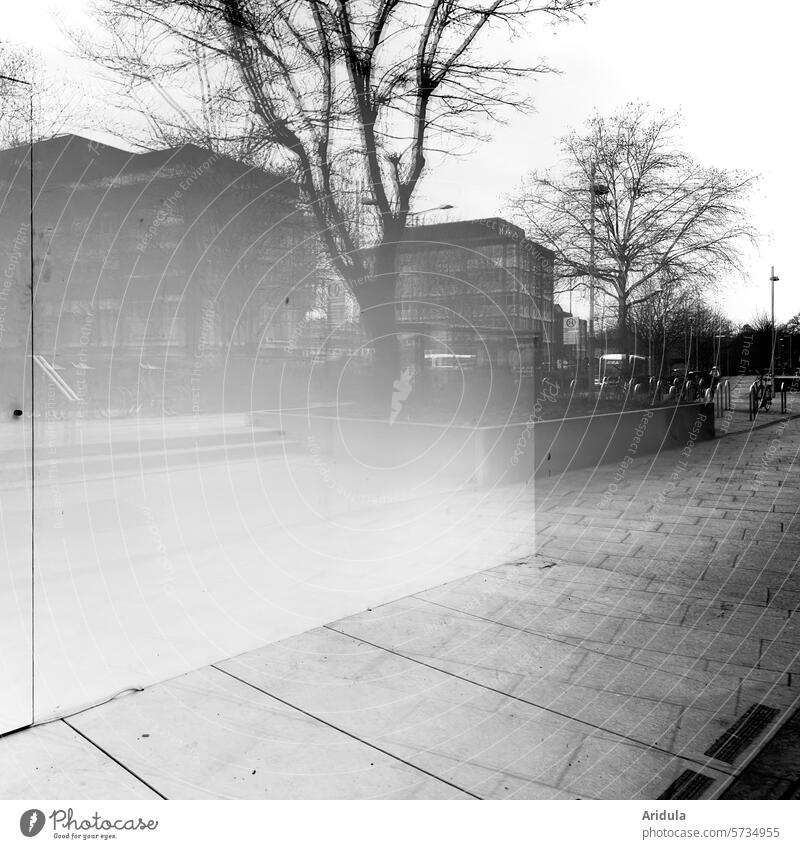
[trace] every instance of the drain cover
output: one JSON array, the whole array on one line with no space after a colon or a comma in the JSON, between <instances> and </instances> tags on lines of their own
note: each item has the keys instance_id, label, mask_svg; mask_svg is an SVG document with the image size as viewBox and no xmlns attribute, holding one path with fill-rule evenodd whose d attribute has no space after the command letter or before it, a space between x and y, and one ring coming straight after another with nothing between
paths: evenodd
<instances>
[{"instance_id":1,"label":"drain cover","mask_svg":"<svg viewBox=\"0 0 800 849\"><path fill-rule=\"evenodd\" d=\"M772 723L779 713L778 709L762 704L754 704L725 732L705 751L706 755L731 764L735 761L736 757L756 739L766 727Z\"/></svg>"},{"instance_id":2,"label":"drain cover","mask_svg":"<svg viewBox=\"0 0 800 849\"><path fill-rule=\"evenodd\" d=\"M713 778L691 770L684 770L669 786L658 798L662 800L672 799L683 800L699 799L708 788L714 782Z\"/></svg>"}]
</instances>

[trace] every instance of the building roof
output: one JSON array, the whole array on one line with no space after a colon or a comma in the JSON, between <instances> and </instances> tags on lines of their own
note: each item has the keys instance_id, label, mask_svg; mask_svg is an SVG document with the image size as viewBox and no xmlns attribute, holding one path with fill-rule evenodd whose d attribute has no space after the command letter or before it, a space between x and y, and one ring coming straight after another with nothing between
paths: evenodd
<instances>
[{"instance_id":1,"label":"building roof","mask_svg":"<svg viewBox=\"0 0 800 849\"><path fill-rule=\"evenodd\" d=\"M478 219L463 220L410 227L406 229L404 240L408 242L431 242L456 245L470 245L481 242L493 242L518 243L524 248L542 255L549 260L554 258L553 252L527 238L523 229L500 217L490 217Z\"/></svg>"},{"instance_id":2,"label":"building roof","mask_svg":"<svg viewBox=\"0 0 800 849\"><path fill-rule=\"evenodd\" d=\"M224 169L227 180L237 180L243 177L252 177L259 186L295 194L296 188L281 175L265 171L189 143L166 149L140 152L131 152L75 134L67 134L35 142L33 152L34 168L50 184L79 184L83 187L134 184L161 178L168 179L185 178L219 168ZM0 179L7 179L21 168L27 168L30 146L22 145L0 151Z\"/></svg>"}]
</instances>

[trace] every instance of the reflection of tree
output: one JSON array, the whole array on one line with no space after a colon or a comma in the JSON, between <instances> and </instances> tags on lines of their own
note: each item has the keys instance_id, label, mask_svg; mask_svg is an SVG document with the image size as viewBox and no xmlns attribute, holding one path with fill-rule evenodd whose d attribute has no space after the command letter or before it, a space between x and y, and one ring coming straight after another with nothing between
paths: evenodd
<instances>
[{"instance_id":1,"label":"reflection of tree","mask_svg":"<svg viewBox=\"0 0 800 849\"><path fill-rule=\"evenodd\" d=\"M658 285L654 284L642 293L638 302L628 312L628 338L633 341L634 353L654 356L656 368L666 371L673 360L684 359L689 353L692 368L697 362L701 367L710 368L718 358L720 346L719 337L731 335L734 326L719 310L710 305L700 296L665 277Z\"/></svg>"},{"instance_id":2,"label":"reflection of tree","mask_svg":"<svg viewBox=\"0 0 800 849\"><path fill-rule=\"evenodd\" d=\"M8 148L28 144L32 134L35 141L62 133L78 114L82 106L81 102L82 90L72 79L68 81L48 68L40 56L33 50L0 42L0 74L31 82L31 88L0 79L0 148ZM31 130L31 105L33 109L33 127Z\"/></svg>"},{"instance_id":3,"label":"reflection of tree","mask_svg":"<svg viewBox=\"0 0 800 849\"><path fill-rule=\"evenodd\" d=\"M30 233L29 172L22 161L11 162L11 173L0 174L0 191L3 195L3 202L0 211L0 260L2 264L0 271L0 347L8 350L24 348L30 324L31 270L30 256L31 246Z\"/></svg>"},{"instance_id":4,"label":"reflection of tree","mask_svg":"<svg viewBox=\"0 0 800 849\"><path fill-rule=\"evenodd\" d=\"M505 107L523 108L527 102L511 93L509 83L527 74L548 70L539 62L525 69L479 50L483 36L530 26L538 19L562 20L579 14L585 0L550 0L542 4L505 0L451 0L352 2L341 0L299 0L289 3L266 0L104 0L99 5L99 17L111 39L108 45L84 44L84 52L118 72L128 93L134 90L137 105L151 120L154 111L144 98L178 83L181 95L171 101L187 104L187 91L195 92L204 108L202 123L192 116L188 122L204 133L227 128L293 170L333 268L357 298L380 365L392 375L385 383L386 397L397 372L399 354L395 333L396 261L414 197L432 153L459 139L476 136L476 126ZM367 186L372 216L372 235L366 242L348 213L354 179ZM219 108L233 120L220 123L205 119L209 108Z\"/></svg>"},{"instance_id":5,"label":"reflection of tree","mask_svg":"<svg viewBox=\"0 0 800 849\"><path fill-rule=\"evenodd\" d=\"M642 104L631 104L611 117L594 116L583 131L574 132L561 141L566 163L563 173L529 176L514 201L514 207L532 238L555 251L559 279L568 285L584 285L594 271L595 288L612 302L621 346L629 344L629 313L665 279L671 287L697 291L713 288L719 275L737 267L740 248L753 234L746 218L744 203L755 179L749 174L702 166L681 150L676 137L680 124L678 116L660 113L650 114ZM595 213L595 261L592 269L590 258L592 209Z\"/></svg>"}]
</instances>

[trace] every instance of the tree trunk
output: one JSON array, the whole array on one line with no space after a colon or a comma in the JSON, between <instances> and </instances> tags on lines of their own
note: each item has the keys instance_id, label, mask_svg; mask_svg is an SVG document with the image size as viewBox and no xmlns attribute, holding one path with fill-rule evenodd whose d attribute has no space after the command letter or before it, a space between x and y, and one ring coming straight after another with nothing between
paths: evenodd
<instances>
[{"instance_id":1,"label":"tree trunk","mask_svg":"<svg viewBox=\"0 0 800 849\"><path fill-rule=\"evenodd\" d=\"M623 296L618 296L618 319L617 330L621 354L630 354L630 335L627 323L628 315L628 308L627 297Z\"/></svg>"},{"instance_id":2,"label":"tree trunk","mask_svg":"<svg viewBox=\"0 0 800 849\"><path fill-rule=\"evenodd\" d=\"M361 309L361 315L367 338L366 344L375 350L375 368L366 388L367 402L382 409L390 410L395 381L400 378L400 349L397 333L395 302L397 249L396 243L381 243L375 249L374 271L371 278L356 288L354 293Z\"/></svg>"}]
</instances>

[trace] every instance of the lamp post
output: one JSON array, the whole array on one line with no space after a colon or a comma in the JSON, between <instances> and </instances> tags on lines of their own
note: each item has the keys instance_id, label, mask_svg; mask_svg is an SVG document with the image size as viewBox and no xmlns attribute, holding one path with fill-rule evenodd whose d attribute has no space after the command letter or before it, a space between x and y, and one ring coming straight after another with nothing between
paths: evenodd
<instances>
[{"instance_id":1,"label":"lamp post","mask_svg":"<svg viewBox=\"0 0 800 849\"><path fill-rule=\"evenodd\" d=\"M414 212L409 212L407 217L411 226L416 226L414 222L419 216L426 214L430 212L454 209L454 205L446 203L435 207Z\"/></svg>"},{"instance_id":2,"label":"lamp post","mask_svg":"<svg viewBox=\"0 0 800 849\"><path fill-rule=\"evenodd\" d=\"M684 352L685 358L684 371L686 375L691 369L691 352L692 338L694 334L694 328L693 319L689 318L686 325L685 345Z\"/></svg>"},{"instance_id":3,"label":"lamp post","mask_svg":"<svg viewBox=\"0 0 800 849\"><path fill-rule=\"evenodd\" d=\"M588 390L590 398L594 396L594 374L593 370L594 346L595 290L596 265L595 258L595 214L598 197L608 194L610 188L596 182L596 165L594 162L591 167L589 188L590 198L589 265L590 278L589 293L589 319L587 352L588 366Z\"/></svg>"},{"instance_id":4,"label":"lamp post","mask_svg":"<svg viewBox=\"0 0 800 849\"><path fill-rule=\"evenodd\" d=\"M407 218L415 218L420 215L435 211L440 211L454 209L454 205L447 203L415 212L408 211ZM360 203L365 206L377 206L377 201L373 198L363 198Z\"/></svg>"},{"instance_id":5,"label":"lamp post","mask_svg":"<svg viewBox=\"0 0 800 849\"><path fill-rule=\"evenodd\" d=\"M715 342L714 365L719 369L721 356L722 340L729 338L728 334L715 334L714 339L719 341L718 345ZM728 364L726 358L726 376L728 376ZM726 348L726 356L730 353Z\"/></svg>"},{"instance_id":6,"label":"lamp post","mask_svg":"<svg viewBox=\"0 0 800 849\"><path fill-rule=\"evenodd\" d=\"M773 396L775 389L775 373L774 369L775 353L775 329L774 306L774 284L780 280L775 274L774 265L771 269L770 281L771 283L771 345L770 372L772 384Z\"/></svg>"}]
</instances>

